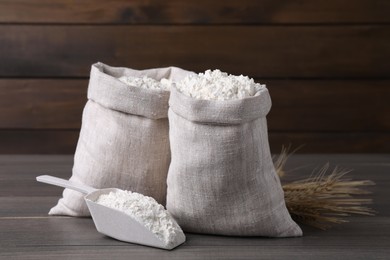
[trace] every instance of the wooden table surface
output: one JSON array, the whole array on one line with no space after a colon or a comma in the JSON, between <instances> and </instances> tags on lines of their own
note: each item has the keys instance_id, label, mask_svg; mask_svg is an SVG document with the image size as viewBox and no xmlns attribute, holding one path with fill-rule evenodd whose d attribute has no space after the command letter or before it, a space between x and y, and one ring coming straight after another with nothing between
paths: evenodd
<instances>
[{"instance_id":1,"label":"wooden table surface","mask_svg":"<svg viewBox=\"0 0 390 260\"><path fill-rule=\"evenodd\" d=\"M68 155L57 155L53 156L43 155L22 156L0 155L0 259L170 259L344 259L390 259L390 155L293 155L287 165L288 175L294 178L310 174L313 169L327 162L334 166L338 165L354 169L349 175L354 179L371 179L377 184L369 189L374 193L368 196L374 199L373 208L379 212L375 217L354 216L349 218L351 222L335 226L331 230L323 231L302 225L304 236L300 238L273 239L258 237L245 238L192 234L187 234L187 242L173 251L168 251L116 241L97 232L91 218L52 217L47 215L48 210L55 204L61 195L63 188L37 183L35 177L42 174L48 174L66 178L70 177L73 157Z\"/></svg>"}]
</instances>

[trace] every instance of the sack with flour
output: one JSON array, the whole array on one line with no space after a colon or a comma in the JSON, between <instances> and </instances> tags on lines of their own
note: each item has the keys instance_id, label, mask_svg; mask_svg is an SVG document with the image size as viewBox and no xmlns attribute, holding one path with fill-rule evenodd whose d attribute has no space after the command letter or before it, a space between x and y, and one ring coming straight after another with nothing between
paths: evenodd
<instances>
[{"instance_id":1,"label":"sack with flour","mask_svg":"<svg viewBox=\"0 0 390 260\"><path fill-rule=\"evenodd\" d=\"M284 237L301 236L302 232L298 225L292 220L285 206L284 195L279 178L276 174L271 157L268 140L266 116L271 106L271 100L267 89L263 86L254 96L230 100L207 100L197 99L184 94L175 89L171 90L168 115L170 130L171 162L168 174L167 209L172 214L184 231L199 233L226 235Z\"/></svg>"},{"instance_id":2,"label":"sack with flour","mask_svg":"<svg viewBox=\"0 0 390 260\"><path fill-rule=\"evenodd\" d=\"M88 91L88 101L83 112L82 125L75 155L71 181L86 184L96 188L105 188L114 187L140 193L155 198L160 204L165 204L166 196L166 180L170 159L170 153L167 116L169 95L168 91L130 86L122 82L119 78L128 76L141 78L146 76L159 81L164 78L174 81L179 80L190 73L184 70L173 67L143 70L136 70L125 68L111 67L101 63L97 63L92 66ZM50 210L50 215L90 216L82 194L66 188L57 205Z\"/></svg>"}]
</instances>

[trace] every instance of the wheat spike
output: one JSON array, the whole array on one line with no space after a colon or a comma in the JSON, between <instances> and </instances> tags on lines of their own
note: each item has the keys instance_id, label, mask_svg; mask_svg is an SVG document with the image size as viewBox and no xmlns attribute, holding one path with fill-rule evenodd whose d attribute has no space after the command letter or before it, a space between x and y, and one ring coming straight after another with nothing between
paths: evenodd
<instances>
[{"instance_id":1,"label":"wheat spike","mask_svg":"<svg viewBox=\"0 0 390 260\"><path fill-rule=\"evenodd\" d=\"M352 214L369 215L374 215L375 211L364 205L372 203L372 199L359 198L353 197L356 195L369 194L369 192L361 188L370 185L375 185L372 181L367 180L357 181L346 179L345 176L352 170L342 169L336 167L330 171L329 164L326 164L316 172L313 176L296 181L284 184L283 187L286 205L292 217L297 221L303 223L322 229L328 228L333 224L337 224L347 222L346 217ZM278 175L282 178L285 174L285 165L290 155L289 149L283 147L281 154L275 159L275 168Z\"/></svg>"}]
</instances>

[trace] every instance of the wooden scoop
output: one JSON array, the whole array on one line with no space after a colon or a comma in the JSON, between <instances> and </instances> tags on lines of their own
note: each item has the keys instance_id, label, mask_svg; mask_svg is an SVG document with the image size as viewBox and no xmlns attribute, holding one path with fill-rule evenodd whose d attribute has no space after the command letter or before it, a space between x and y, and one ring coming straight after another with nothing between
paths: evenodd
<instances>
[{"instance_id":1,"label":"wooden scoop","mask_svg":"<svg viewBox=\"0 0 390 260\"><path fill-rule=\"evenodd\" d=\"M185 242L185 237L179 239L175 244L165 245L164 241L161 241L158 237L142 224L127 214L121 211L101 205L96 202L100 195L112 192L120 191L120 189L113 188L103 189L96 189L82 184L76 183L63 179L47 175L37 176L37 181L62 187L67 188L86 194L84 198L88 207L97 230L103 234L122 241L159 248L170 250Z\"/></svg>"}]
</instances>

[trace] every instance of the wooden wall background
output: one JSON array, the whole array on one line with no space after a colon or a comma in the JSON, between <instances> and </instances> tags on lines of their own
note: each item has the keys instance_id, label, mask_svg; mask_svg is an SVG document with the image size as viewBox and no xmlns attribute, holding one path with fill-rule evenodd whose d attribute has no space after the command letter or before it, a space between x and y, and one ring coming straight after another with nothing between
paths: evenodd
<instances>
[{"instance_id":1,"label":"wooden wall background","mask_svg":"<svg viewBox=\"0 0 390 260\"><path fill-rule=\"evenodd\" d=\"M209 68L218 68L233 74L245 74L267 84L273 101L273 107L268 117L271 149L275 152L279 151L282 144L305 145L300 152L390 152L390 0L241 0L237 1L183 0L158 1L154 0L82 0L0 0L0 153L73 153L77 142L82 110L85 103L90 65L98 60L113 66L124 66L138 69L174 65L199 72Z\"/></svg>"}]
</instances>

